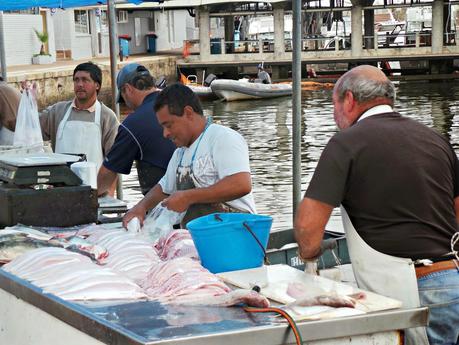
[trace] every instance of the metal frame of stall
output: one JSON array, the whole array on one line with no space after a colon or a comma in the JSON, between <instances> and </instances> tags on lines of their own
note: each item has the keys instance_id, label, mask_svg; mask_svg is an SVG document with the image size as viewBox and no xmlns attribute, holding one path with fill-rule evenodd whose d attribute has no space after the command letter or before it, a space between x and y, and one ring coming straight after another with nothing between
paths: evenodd
<instances>
[{"instance_id":1,"label":"metal frame of stall","mask_svg":"<svg viewBox=\"0 0 459 345\"><path fill-rule=\"evenodd\" d=\"M82 344L90 345L109 344L140 345L169 344L199 345L212 344L226 345L235 344L254 344L275 345L295 343L294 337L287 324L268 314L250 314L237 307L179 306L166 305L153 301L132 301L128 303L112 302L104 303L96 302L74 303L65 301L53 295L44 293L41 289L9 273L0 271L0 300L3 308L0 313L1 333L2 340L6 343L21 345L33 342L36 345L62 343L64 338L67 345ZM427 324L428 308L398 309L336 319L302 322L298 322L297 326L302 335L303 341L311 345L327 345L347 343L356 345L372 343L385 344L399 344L401 339L398 330L406 328L421 326Z\"/></svg>"}]
</instances>

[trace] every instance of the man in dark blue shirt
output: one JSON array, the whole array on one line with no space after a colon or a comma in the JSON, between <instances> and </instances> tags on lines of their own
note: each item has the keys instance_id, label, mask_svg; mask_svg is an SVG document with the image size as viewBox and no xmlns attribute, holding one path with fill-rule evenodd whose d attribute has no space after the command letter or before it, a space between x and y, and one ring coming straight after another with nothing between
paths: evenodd
<instances>
[{"instance_id":1,"label":"man in dark blue shirt","mask_svg":"<svg viewBox=\"0 0 459 345\"><path fill-rule=\"evenodd\" d=\"M130 173L133 162L136 161L140 187L144 195L161 179L165 172L170 159L175 149L175 144L163 137L162 128L158 123L153 107L159 90L155 89L155 80L144 66L135 63L131 63L123 67L119 72L117 78L117 85L119 92L118 102L124 101L128 107L134 111L120 125L113 145L98 173L98 194L102 196L116 179L117 173L126 174Z\"/></svg>"}]
</instances>

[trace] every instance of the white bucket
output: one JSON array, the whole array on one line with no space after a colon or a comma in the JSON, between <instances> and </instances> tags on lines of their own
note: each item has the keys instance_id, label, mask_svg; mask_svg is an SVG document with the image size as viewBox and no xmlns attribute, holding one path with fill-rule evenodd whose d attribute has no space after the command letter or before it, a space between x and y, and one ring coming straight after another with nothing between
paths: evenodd
<instances>
[{"instance_id":1,"label":"white bucket","mask_svg":"<svg viewBox=\"0 0 459 345\"><path fill-rule=\"evenodd\" d=\"M83 162L79 162L73 163L70 167L73 172L82 179L83 183L83 184L90 185L92 189L97 189L97 172L95 163L91 162L87 162L85 161Z\"/></svg>"}]
</instances>

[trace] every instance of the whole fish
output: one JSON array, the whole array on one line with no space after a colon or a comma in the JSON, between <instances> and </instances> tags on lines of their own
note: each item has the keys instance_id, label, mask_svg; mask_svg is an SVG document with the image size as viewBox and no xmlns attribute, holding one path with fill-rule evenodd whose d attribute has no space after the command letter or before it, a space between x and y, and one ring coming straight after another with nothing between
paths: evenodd
<instances>
[{"instance_id":1,"label":"whole fish","mask_svg":"<svg viewBox=\"0 0 459 345\"><path fill-rule=\"evenodd\" d=\"M337 308L344 307L351 308L355 308L357 301L367 298L363 292L354 293L356 294L346 295L340 294L335 291L331 291L327 292L320 289L314 289L298 282L290 282L287 289L287 294L296 299L295 301L287 305L287 307L298 306L302 307L313 306L327 306Z\"/></svg>"},{"instance_id":2,"label":"whole fish","mask_svg":"<svg viewBox=\"0 0 459 345\"><path fill-rule=\"evenodd\" d=\"M98 263L103 264L105 259L107 258L109 254L107 250L103 247L92 243L80 237L76 236L72 236L66 239L61 239L60 241L65 249L90 257L93 261L97 261Z\"/></svg>"},{"instance_id":3,"label":"whole fish","mask_svg":"<svg viewBox=\"0 0 459 345\"><path fill-rule=\"evenodd\" d=\"M8 235L0 236L0 263L2 264L7 263L19 256L29 251L37 248L48 247L61 247L61 244L57 241L50 240L46 241L28 237L27 235L18 233L19 234L12 234Z\"/></svg>"},{"instance_id":4,"label":"whole fish","mask_svg":"<svg viewBox=\"0 0 459 345\"><path fill-rule=\"evenodd\" d=\"M235 306L240 304L244 304L252 307L267 308L270 306L269 300L264 296L255 291L246 289L237 289L221 295L211 296L207 293L202 295L198 292L190 295L178 296L165 303L169 303L179 305L208 306L219 306L224 307Z\"/></svg>"},{"instance_id":5,"label":"whole fish","mask_svg":"<svg viewBox=\"0 0 459 345\"><path fill-rule=\"evenodd\" d=\"M344 295L335 295L331 294L329 295L320 295L318 296L301 298L287 305L288 307L297 306L305 307L308 306L328 306L337 308L344 307L351 308L355 308L356 302L357 302L356 298Z\"/></svg>"}]
</instances>

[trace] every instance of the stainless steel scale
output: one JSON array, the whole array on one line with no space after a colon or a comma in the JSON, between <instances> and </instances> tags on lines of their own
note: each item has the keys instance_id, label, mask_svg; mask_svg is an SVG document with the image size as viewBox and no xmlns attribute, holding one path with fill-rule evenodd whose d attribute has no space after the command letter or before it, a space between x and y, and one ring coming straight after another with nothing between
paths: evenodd
<instances>
[{"instance_id":1,"label":"stainless steel scale","mask_svg":"<svg viewBox=\"0 0 459 345\"><path fill-rule=\"evenodd\" d=\"M9 226L19 223L27 225L44 226L59 226L63 227L95 222L97 218L97 192L92 190L90 186L82 185L81 179L70 169L69 165L79 160L79 156L50 153L35 153L31 154L0 155L0 227Z\"/></svg>"}]
</instances>

